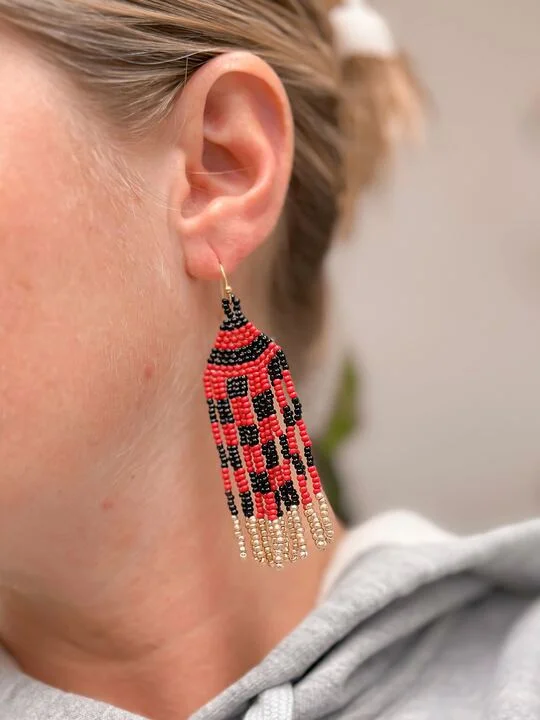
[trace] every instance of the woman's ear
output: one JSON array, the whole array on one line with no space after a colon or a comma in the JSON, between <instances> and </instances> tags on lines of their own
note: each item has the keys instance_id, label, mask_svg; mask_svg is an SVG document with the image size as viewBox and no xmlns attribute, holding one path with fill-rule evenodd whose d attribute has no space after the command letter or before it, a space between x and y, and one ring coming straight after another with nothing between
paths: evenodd
<instances>
[{"instance_id":1,"label":"woman's ear","mask_svg":"<svg viewBox=\"0 0 540 720\"><path fill-rule=\"evenodd\" d=\"M279 219L286 198L292 166L294 149L293 119L287 95L280 79L267 63L251 53L233 52L216 57L195 73L179 96L174 114L176 119L176 142L184 156L185 170L174 180L170 202L172 225L182 245L188 274L195 278L215 278L219 273L219 261L231 272L269 236Z\"/></svg>"}]
</instances>

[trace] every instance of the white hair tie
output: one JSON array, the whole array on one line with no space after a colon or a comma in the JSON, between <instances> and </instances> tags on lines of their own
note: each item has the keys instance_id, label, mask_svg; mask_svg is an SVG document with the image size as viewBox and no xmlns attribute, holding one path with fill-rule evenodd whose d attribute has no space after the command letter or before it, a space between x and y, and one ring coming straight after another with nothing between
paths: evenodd
<instances>
[{"instance_id":1,"label":"white hair tie","mask_svg":"<svg viewBox=\"0 0 540 720\"><path fill-rule=\"evenodd\" d=\"M358 55L378 57L384 59L394 57L398 51L395 40L386 20L364 0L342 0L342 2L330 11L329 17L334 30L338 52L343 57Z\"/></svg>"}]
</instances>

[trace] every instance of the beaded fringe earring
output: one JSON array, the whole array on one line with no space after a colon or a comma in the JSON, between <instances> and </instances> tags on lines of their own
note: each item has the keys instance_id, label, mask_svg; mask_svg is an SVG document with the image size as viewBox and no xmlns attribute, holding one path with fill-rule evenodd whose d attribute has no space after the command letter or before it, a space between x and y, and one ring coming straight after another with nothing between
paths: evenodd
<instances>
[{"instance_id":1,"label":"beaded fringe earring","mask_svg":"<svg viewBox=\"0 0 540 720\"><path fill-rule=\"evenodd\" d=\"M258 330L246 318L228 282L224 269L220 266L224 282L222 306L225 314L204 374L204 385L213 435L220 458L222 475L228 507L232 518L241 558L248 557L244 528L247 532L253 557L261 563L280 569L287 563L306 558L308 554L302 510L316 548L323 549L333 541L334 533L329 507L314 460L311 441L303 419L302 406L296 392L284 352L273 340ZM240 519L238 499L245 522Z\"/></svg>"}]
</instances>

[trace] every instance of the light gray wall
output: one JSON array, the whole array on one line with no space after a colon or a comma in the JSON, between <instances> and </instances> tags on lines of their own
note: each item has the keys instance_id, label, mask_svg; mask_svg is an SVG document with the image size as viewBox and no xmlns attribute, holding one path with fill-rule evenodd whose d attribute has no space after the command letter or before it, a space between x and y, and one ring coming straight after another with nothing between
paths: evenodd
<instances>
[{"instance_id":1,"label":"light gray wall","mask_svg":"<svg viewBox=\"0 0 540 720\"><path fill-rule=\"evenodd\" d=\"M402 154L392 188L364 202L359 213L358 240L335 258L334 269L339 294L338 303L350 337L363 361L365 429L345 454L344 468L350 481L350 499L358 517L394 506L413 507L457 529L473 529L540 513L540 0L385 0L376 4L391 20L397 34L413 56L434 103L426 147Z\"/></svg>"}]
</instances>

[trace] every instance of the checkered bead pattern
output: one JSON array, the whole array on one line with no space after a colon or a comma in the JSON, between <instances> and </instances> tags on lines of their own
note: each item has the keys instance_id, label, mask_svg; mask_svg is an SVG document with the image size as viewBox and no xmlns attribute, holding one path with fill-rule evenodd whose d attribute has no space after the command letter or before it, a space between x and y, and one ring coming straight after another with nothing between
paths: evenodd
<instances>
[{"instance_id":1,"label":"checkered bead pattern","mask_svg":"<svg viewBox=\"0 0 540 720\"><path fill-rule=\"evenodd\" d=\"M244 316L239 299L232 295L222 300L224 316L204 374L204 386L213 436L217 449L226 499L241 557L246 559L250 553L260 563L277 568L308 557L308 534L318 549L324 549L333 541L334 533L329 504L324 493L314 459L312 445L303 416L302 405L297 395L284 352L273 340L261 332Z\"/></svg>"}]
</instances>

